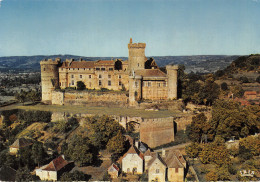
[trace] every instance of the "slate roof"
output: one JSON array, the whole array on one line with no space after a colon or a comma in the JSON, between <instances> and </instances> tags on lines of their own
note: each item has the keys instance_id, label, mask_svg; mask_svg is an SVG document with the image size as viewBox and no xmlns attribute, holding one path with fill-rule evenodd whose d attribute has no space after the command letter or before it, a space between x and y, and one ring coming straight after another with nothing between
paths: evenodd
<instances>
[{"instance_id":1,"label":"slate roof","mask_svg":"<svg viewBox=\"0 0 260 182\"><path fill-rule=\"evenodd\" d=\"M184 168L184 167L177 157L176 156L175 154L171 154L170 156L165 159L164 159L166 163L168 168Z\"/></svg>"},{"instance_id":2,"label":"slate roof","mask_svg":"<svg viewBox=\"0 0 260 182\"><path fill-rule=\"evenodd\" d=\"M51 171L58 171L64 167L69 164L69 162L65 160L62 156L60 156L50 162L47 166L42 169L42 170Z\"/></svg>"},{"instance_id":3,"label":"slate roof","mask_svg":"<svg viewBox=\"0 0 260 182\"><path fill-rule=\"evenodd\" d=\"M21 148L31 145L32 143L28 140L24 138L19 138L9 147L16 148Z\"/></svg>"},{"instance_id":4,"label":"slate roof","mask_svg":"<svg viewBox=\"0 0 260 182\"><path fill-rule=\"evenodd\" d=\"M15 181L16 175L16 170L15 170L12 168L8 166L2 166L0 169L0 181Z\"/></svg>"},{"instance_id":5,"label":"slate roof","mask_svg":"<svg viewBox=\"0 0 260 182\"><path fill-rule=\"evenodd\" d=\"M137 70L136 69L135 74L138 75L145 77L166 77L166 74L160 70L158 69L145 69L141 70Z\"/></svg>"}]
</instances>

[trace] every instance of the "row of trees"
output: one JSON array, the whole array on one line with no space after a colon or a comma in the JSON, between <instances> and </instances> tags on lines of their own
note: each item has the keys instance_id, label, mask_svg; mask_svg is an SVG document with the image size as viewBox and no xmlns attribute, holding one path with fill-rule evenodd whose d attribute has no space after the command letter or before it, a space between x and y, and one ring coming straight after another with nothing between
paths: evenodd
<instances>
[{"instance_id":1,"label":"row of trees","mask_svg":"<svg viewBox=\"0 0 260 182\"><path fill-rule=\"evenodd\" d=\"M39 91L31 90L27 92L22 90L21 91L20 93L16 93L15 95L15 99L21 103L23 103L27 101L30 101L34 103L37 101L40 101L41 99L41 93Z\"/></svg>"},{"instance_id":2,"label":"row of trees","mask_svg":"<svg viewBox=\"0 0 260 182\"><path fill-rule=\"evenodd\" d=\"M251 134L259 133L260 123L260 114L258 106L252 106L242 107L237 103L230 101L226 101L218 100L213 104L212 111L212 117L209 122L206 117L203 113L197 115L192 118L192 122L190 127L190 131L188 134L190 139L194 142L213 141L216 136L220 137L227 140L234 136L236 138L242 138L247 136Z\"/></svg>"},{"instance_id":3,"label":"row of trees","mask_svg":"<svg viewBox=\"0 0 260 182\"><path fill-rule=\"evenodd\" d=\"M260 136L250 136L240 140L239 143L239 147L232 147L229 149L227 149L223 139L217 138L214 142L210 143L203 144L195 143L197 142L191 144L185 148L186 154L191 158L198 158L202 164L210 164L214 166L214 168L208 168L204 169L206 173L206 180L208 181L231 180L231 175L235 175L240 180L255 180L255 177L241 177L239 170L246 170L257 171L257 166L258 164L253 161L255 161L255 157L259 156L260 152L259 148L260 148ZM234 157L238 157L239 161L239 164L234 165L234 161L232 161ZM201 168L203 169L203 165Z\"/></svg>"},{"instance_id":4,"label":"row of trees","mask_svg":"<svg viewBox=\"0 0 260 182\"><path fill-rule=\"evenodd\" d=\"M107 149L114 154L113 157L118 158L127 147L123 134L125 132L123 127L117 122L113 119L107 116L96 116L94 117L88 117L84 122L84 126L86 126L87 133L84 133L76 135L72 138L62 145L62 151L66 157L76 162L79 166L92 165L99 165L100 162L99 157L99 150Z\"/></svg>"}]
</instances>

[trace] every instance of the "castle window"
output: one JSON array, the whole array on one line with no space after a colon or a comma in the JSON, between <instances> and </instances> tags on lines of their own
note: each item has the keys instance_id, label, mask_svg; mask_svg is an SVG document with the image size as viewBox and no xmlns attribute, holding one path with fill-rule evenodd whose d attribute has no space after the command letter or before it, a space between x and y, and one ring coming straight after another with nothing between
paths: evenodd
<instances>
[{"instance_id":1,"label":"castle window","mask_svg":"<svg viewBox=\"0 0 260 182\"><path fill-rule=\"evenodd\" d=\"M71 75L71 78L74 78L74 75Z\"/></svg>"},{"instance_id":2,"label":"castle window","mask_svg":"<svg viewBox=\"0 0 260 182\"><path fill-rule=\"evenodd\" d=\"M113 71L113 68L109 68L109 71Z\"/></svg>"},{"instance_id":3,"label":"castle window","mask_svg":"<svg viewBox=\"0 0 260 182\"><path fill-rule=\"evenodd\" d=\"M89 78L91 78L91 75L89 75Z\"/></svg>"},{"instance_id":4,"label":"castle window","mask_svg":"<svg viewBox=\"0 0 260 182\"><path fill-rule=\"evenodd\" d=\"M74 85L74 81L73 79L71 84Z\"/></svg>"},{"instance_id":5,"label":"castle window","mask_svg":"<svg viewBox=\"0 0 260 182\"><path fill-rule=\"evenodd\" d=\"M135 87L138 87L138 82L135 82Z\"/></svg>"},{"instance_id":6,"label":"castle window","mask_svg":"<svg viewBox=\"0 0 260 182\"><path fill-rule=\"evenodd\" d=\"M91 68L88 69L91 70Z\"/></svg>"},{"instance_id":7,"label":"castle window","mask_svg":"<svg viewBox=\"0 0 260 182\"><path fill-rule=\"evenodd\" d=\"M158 87L162 86L160 85L162 84L158 83Z\"/></svg>"},{"instance_id":8,"label":"castle window","mask_svg":"<svg viewBox=\"0 0 260 182\"><path fill-rule=\"evenodd\" d=\"M167 86L166 82L163 82L163 86L166 87Z\"/></svg>"},{"instance_id":9,"label":"castle window","mask_svg":"<svg viewBox=\"0 0 260 182\"><path fill-rule=\"evenodd\" d=\"M138 62L138 66L139 68L139 64Z\"/></svg>"},{"instance_id":10,"label":"castle window","mask_svg":"<svg viewBox=\"0 0 260 182\"><path fill-rule=\"evenodd\" d=\"M45 71L45 68L42 70Z\"/></svg>"},{"instance_id":11,"label":"castle window","mask_svg":"<svg viewBox=\"0 0 260 182\"><path fill-rule=\"evenodd\" d=\"M80 75L80 78L82 78L82 75Z\"/></svg>"},{"instance_id":12,"label":"castle window","mask_svg":"<svg viewBox=\"0 0 260 182\"><path fill-rule=\"evenodd\" d=\"M75 70L75 68L72 69Z\"/></svg>"},{"instance_id":13,"label":"castle window","mask_svg":"<svg viewBox=\"0 0 260 182\"><path fill-rule=\"evenodd\" d=\"M79 71L79 68L78 69Z\"/></svg>"},{"instance_id":14,"label":"castle window","mask_svg":"<svg viewBox=\"0 0 260 182\"><path fill-rule=\"evenodd\" d=\"M85 68L84 69L85 71Z\"/></svg>"},{"instance_id":15,"label":"castle window","mask_svg":"<svg viewBox=\"0 0 260 182\"><path fill-rule=\"evenodd\" d=\"M105 71L105 68L101 68L102 71Z\"/></svg>"},{"instance_id":16,"label":"castle window","mask_svg":"<svg viewBox=\"0 0 260 182\"><path fill-rule=\"evenodd\" d=\"M111 81L109 79L108 84L108 86L111 86Z\"/></svg>"},{"instance_id":17,"label":"castle window","mask_svg":"<svg viewBox=\"0 0 260 182\"><path fill-rule=\"evenodd\" d=\"M121 77L121 75L118 75L119 80Z\"/></svg>"},{"instance_id":18,"label":"castle window","mask_svg":"<svg viewBox=\"0 0 260 182\"><path fill-rule=\"evenodd\" d=\"M122 84L120 80L119 82L119 86L123 85Z\"/></svg>"},{"instance_id":19,"label":"castle window","mask_svg":"<svg viewBox=\"0 0 260 182\"><path fill-rule=\"evenodd\" d=\"M103 85L102 84L101 80L99 80L99 86Z\"/></svg>"},{"instance_id":20,"label":"castle window","mask_svg":"<svg viewBox=\"0 0 260 182\"><path fill-rule=\"evenodd\" d=\"M178 168L175 168L175 173L178 173Z\"/></svg>"},{"instance_id":21,"label":"castle window","mask_svg":"<svg viewBox=\"0 0 260 182\"><path fill-rule=\"evenodd\" d=\"M108 75L108 78L111 78L111 75Z\"/></svg>"},{"instance_id":22,"label":"castle window","mask_svg":"<svg viewBox=\"0 0 260 182\"><path fill-rule=\"evenodd\" d=\"M102 75L99 75L99 78L102 78Z\"/></svg>"},{"instance_id":23,"label":"castle window","mask_svg":"<svg viewBox=\"0 0 260 182\"><path fill-rule=\"evenodd\" d=\"M148 85L148 87L151 87L151 82L149 80Z\"/></svg>"},{"instance_id":24,"label":"castle window","mask_svg":"<svg viewBox=\"0 0 260 182\"><path fill-rule=\"evenodd\" d=\"M100 70L100 68L96 68L96 70Z\"/></svg>"},{"instance_id":25,"label":"castle window","mask_svg":"<svg viewBox=\"0 0 260 182\"><path fill-rule=\"evenodd\" d=\"M89 82L89 87L91 87L91 82Z\"/></svg>"},{"instance_id":26,"label":"castle window","mask_svg":"<svg viewBox=\"0 0 260 182\"><path fill-rule=\"evenodd\" d=\"M70 68L69 69L70 71Z\"/></svg>"},{"instance_id":27,"label":"castle window","mask_svg":"<svg viewBox=\"0 0 260 182\"><path fill-rule=\"evenodd\" d=\"M159 173L159 169L156 169L156 173L158 174Z\"/></svg>"}]
</instances>

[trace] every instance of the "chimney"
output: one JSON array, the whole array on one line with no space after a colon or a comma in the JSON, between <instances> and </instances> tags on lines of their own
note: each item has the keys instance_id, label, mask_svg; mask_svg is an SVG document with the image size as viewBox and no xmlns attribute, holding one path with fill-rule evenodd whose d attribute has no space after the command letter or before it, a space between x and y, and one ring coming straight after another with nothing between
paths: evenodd
<instances>
[{"instance_id":1,"label":"chimney","mask_svg":"<svg viewBox=\"0 0 260 182\"><path fill-rule=\"evenodd\" d=\"M135 142L135 146L138 150L139 148L139 141L137 139Z\"/></svg>"},{"instance_id":2,"label":"chimney","mask_svg":"<svg viewBox=\"0 0 260 182\"><path fill-rule=\"evenodd\" d=\"M162 157L165 157L166 156L165 149L162 148Z\"/></svg>"}]
</instances>

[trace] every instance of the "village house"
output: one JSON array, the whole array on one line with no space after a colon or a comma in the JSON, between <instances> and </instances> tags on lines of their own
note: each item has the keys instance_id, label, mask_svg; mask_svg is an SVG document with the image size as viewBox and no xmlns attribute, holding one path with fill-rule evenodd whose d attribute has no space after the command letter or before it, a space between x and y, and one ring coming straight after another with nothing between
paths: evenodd
<instances>
[{"instance_id":1,"label":"village house","mask_svg":"<svg viewBox=\"0 0 260 182\"><path fill-rule=\"evenodd\" d=\"M53 160L48 164L43 166L38 169L36 169L36 176L40 176L38 177L42 180L48 180L57 181L62 174L62 173L66 171L71 163L66 160L65 160L63 155L61 155Z\"/></svg>"},{"instance_id":2,"label":"village house","mask_svg":"<svg viewBox=\"0 0 260 182\"><path fill-rule=\"evenodd\" d=\"M24 138L18 138L10 147L9 145L9 150L10 154L14 155L18 155L17 154L19 150L19 149L32 145L32 142Z\"/></svg>"},{"instance_id":3,"label":"village house","mask_svg":"<svg viewBox=\"0 0 260 182\"><path fill-rule=\"evenodd\" d=\"M129 150L125 153L122 159L122 171L126 173L138 174L142 174L144 170L143 162L144 160L143 154L133 145L132 145Z\"/></svg>"}]
</instances>

